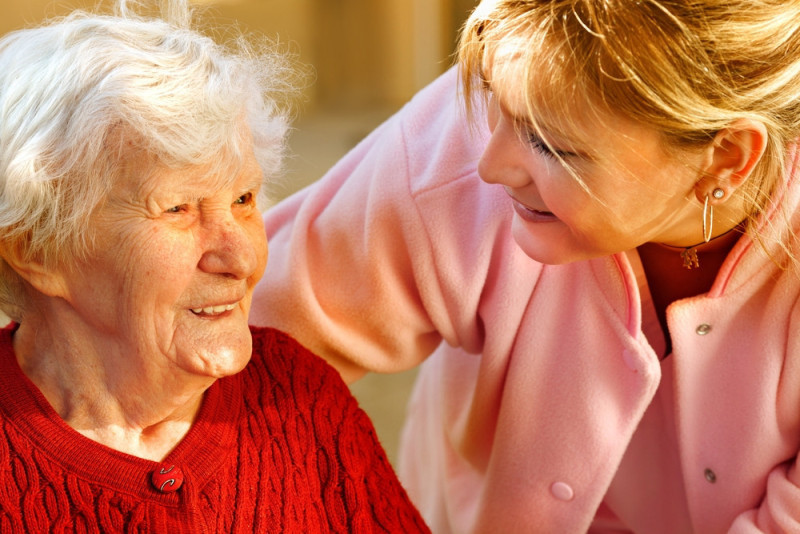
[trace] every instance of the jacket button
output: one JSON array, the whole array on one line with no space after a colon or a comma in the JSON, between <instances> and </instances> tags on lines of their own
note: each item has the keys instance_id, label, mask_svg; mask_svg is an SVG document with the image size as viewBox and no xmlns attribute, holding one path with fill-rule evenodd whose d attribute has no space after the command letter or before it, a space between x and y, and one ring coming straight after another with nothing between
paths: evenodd
<instances>
[{"instance_id":1,"label":"jacket button","mask_svg":"<svg viewBox=\"0 0 800 534\"><path fill-rule=\"evenodd\" d=\"M715 472L708 468L706 468L704 472L704 476L707 481L712 484L716 482L717 478Z\"/></svg>"},{"instance_id":2,"label":"jacket button","mask_svg":"<svg viewBox=\"0 0 800 534\"><path fill-rule=\"evenodd\" d=\"M574 494L573 489L567 484L563 482L555 482L551 487L551 491L554 497L560 500L565 501L569 501L573 498Z\"/></svg>"},{"instance_id":3,"label":"jacket button","mask_svg":"<svg viewBox=\"0 0 800 534\"><path fill-rule=\"evenodd\" d=\"M711 331L712 327L708 324L703 323L697 326L696 330L696 334L703 336L707 334Z\"/></svg>"},{"instance_id":4,"label":"jacket button","mask_svg":"<svg viewBox=\"0 0 800 534\"><path fill-rule=\"evenodd\" d=\"M152 473L151 478L151 482L157 490L163 493L169 493L177 491L181 487L184 480L183 473L179 467L172 465L163 465Z\"/></svg>"},{"instance_id":5,"label":"jacket button","mask_svg":"<svg viewBox=\"0 0 800 534\"><path fill-rule=\"evenodd\" d=\"M639 371L638 367L638 363L634 354L630 350L625 349L622 354L623 360L627 367L632 371L636 373Z\"/></svg>"}]
</instances>

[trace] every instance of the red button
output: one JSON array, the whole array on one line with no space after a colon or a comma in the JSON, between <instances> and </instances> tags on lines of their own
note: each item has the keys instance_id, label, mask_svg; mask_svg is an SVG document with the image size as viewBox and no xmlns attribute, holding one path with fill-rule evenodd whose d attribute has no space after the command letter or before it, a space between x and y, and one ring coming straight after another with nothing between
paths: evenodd
<instances>
[{"instance_id":1,"label":"red button","mask_svg":"<svg viewBox=\"0 0 800 534\"><path fill-rule=\"evenodd\" d=\"M184 480L183 474L180 468L173 465L163 466L152 473L151 480L156 489L164 493L176 492L182 485Z\"/></svg>"}]
</instances>

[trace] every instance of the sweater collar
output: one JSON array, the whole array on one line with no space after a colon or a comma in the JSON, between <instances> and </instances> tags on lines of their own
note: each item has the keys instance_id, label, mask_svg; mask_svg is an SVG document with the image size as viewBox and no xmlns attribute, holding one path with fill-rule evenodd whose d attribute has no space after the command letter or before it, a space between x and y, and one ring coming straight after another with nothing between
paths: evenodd
<instances>
[{"instance_id":1,"label":"sweater collar","mask_svg":"<svg viewBox=\"0 0 800 534\"><path fill-rule=\"evenodd\" d=\"M145 498L171 502L180 500L180 493L159 493L150 482L151 473L162 466L174 465L182 469L187 488L201 488L217 471L236 441L236 421L242 408L240 375L218 379L206 392L195 422L187 434L161 463L140 458L112 449L87 438L67 425L54 410L40 391L21 370L13 351L12 338L17 325L12 324L0 331L0 413L6 425L11 425L31 446L67 471L84 480Z\"/></svg>"}]
</instances>

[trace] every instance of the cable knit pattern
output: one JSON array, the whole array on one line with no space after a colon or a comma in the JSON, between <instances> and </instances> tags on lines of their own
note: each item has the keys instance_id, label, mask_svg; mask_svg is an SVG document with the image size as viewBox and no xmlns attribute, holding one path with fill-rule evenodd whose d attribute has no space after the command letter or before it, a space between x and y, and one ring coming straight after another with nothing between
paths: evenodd
<instances>
[{"instance_id":1,"label":"cable knit pattern","mask_svg":"<svg viewBox=\"0 0 800 534\"><path fill-rule=\"evenodd\" d=\"M333 368L283 333L270 329L253 328L253 359L243 372L217 381L208 391L193 428L164 462L158 463L121 453L87 439L66 425L19 368L11 346L13 328L0 331L0 421L4 438L0 440L0 534L57 532L104 533L246 533L259 532L316 533L429 532L399 483L367 417ZM177 466L185 479L179 490L162 494L151 481L151 473L162 467Z\"/></svg>"}]
</instances>

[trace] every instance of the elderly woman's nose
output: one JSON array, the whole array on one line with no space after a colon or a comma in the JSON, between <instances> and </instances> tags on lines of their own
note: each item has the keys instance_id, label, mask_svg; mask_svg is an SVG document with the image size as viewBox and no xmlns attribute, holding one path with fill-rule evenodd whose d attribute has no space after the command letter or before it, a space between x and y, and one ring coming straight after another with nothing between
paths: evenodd
<instances>
[{"instance_id":1,"label":"elderly woman's nose","mask_svg":"<svg viewBox=\"0 0 800 534\"><path fill-rule=\"evenodd\" d=\"M240 222L231 216L218 218L206 224L203 239L205 249L200 260L199 267L206 272L229 275L239 279L248 278L258 267L258 256L253 237Z\"/></svg>"}]
</instances>

